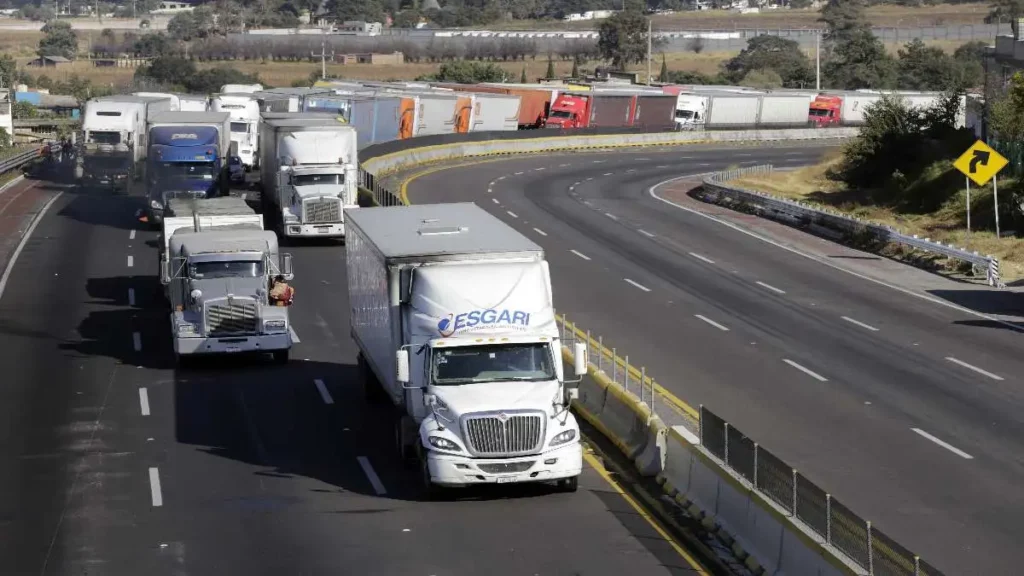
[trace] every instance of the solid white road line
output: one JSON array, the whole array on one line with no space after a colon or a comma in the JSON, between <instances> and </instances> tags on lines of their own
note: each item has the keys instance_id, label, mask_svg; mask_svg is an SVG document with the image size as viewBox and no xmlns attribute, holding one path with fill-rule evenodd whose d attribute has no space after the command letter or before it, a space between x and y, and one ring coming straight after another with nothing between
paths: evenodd
<instances>
[{"instance_id":1,"label":"solid white road line","mask_svg":"<svg viewBox=\"0 0 1024 576\"><path fill-rule=\"evenodd\" d=\"M382 495L386 494L386 490L383 484L367 458L363 456L358 456L357 459L361 467L371 484L377 495Z\"/></svg>"},{"instance_id":2,"label":"solid white road line","mask_svg":"<svg viewBox=\"0 0 1024 576\"><path fill-rule=\"evenodd\" d=\"M779 294L785 294L785 291L760 281L756 281L756 284Z\"/></svg>"},{"instance_id":3,"label":"solid white road line","mask_svg":"<svg viewBox=\"0 0 1024 576\"><path fill-rule=\"evenodd\" d=\"M624 278L624 281L646 292L650 292L652 290L628 278Z\"/></svg>"},{"instance_id":4,"label":"solid white road line","mask_svg":"<svg viewBox=\"0 0 1024 576\"><path fill-rule=\"evenodd\" d=\"M515 213L511 211L506 211L508 215L514 218L518 218L518 215Z\"/></svg>"},{"instance_id":5,"label":"solid white road line","mask_svg":"<svg viewBox=\"0 0 1024 576\"><path fill-rule=\"evenodd\" d=\"M47 202L35 217L21 239L7 263L3 273L0 277L0 299L2 299L5 289L14 267L20 255L39 223L52 205L63 193L62 190Z\"/></svg>"},{"instance_id":6,"label":"solid white road line","mask_svg":"<svg viewBox=\"0 0 1024 576\"><path fill-rule=\"evenodd\" d=\"M315 379L314 383L324 403L330 405L334 403L333 399L326 387L324 383L321 379Z\"/></svg>"},{"instance_id":7,"label":"solid white road line","mask_svg":"<svg viewBox=\"0 0 1024 576\"><path fill-rule=\"evenodd\" d=\"M135 306L135 292L134 288L129 288L128 291L128 300L129 306Z\"/></svg>"},{"instance_id":8,"label":"solid white road line","mask_svg":"<svg viewBox=\"0 0 1024 576\"><path fill-rule=\"evenodd\" d=\"M995 380L1000 381L1004 380L1004 378L960 360L953 357L946 357L945 359L956 364L988 377Z\"/></svg>"},{"instance_id":9,"label":"solid white road line","mask_svg":"<svg viewBox=\"0 0 1024 576\"><path fill-rule=\"evenodd\" d=\"M914 432L940 446L966 459L973 459L973 456L953 446L918 428L911 428Z\"/></svg>"},{"instance_id":10,"label":"solid white road line","mask_svg":"<svg viewBox=\"0 0 1024 576\"><path fill-rule=\"evenodd\" d=\"M729 331L729 328L710 319L702 315L698 314L694 316L710 325L715 327L723 331Z\"/></svg>"},{"instance_id":11,"label":"solid white road line","mask_svg":"<svg viewBox=\"0 0 1024 576\"><path fill-rule=\"evenodd\" d=\"M618 217L614 215L609 213L605 213L605 215L609 218L617 221L618 219Z\"/></svg>"},{"instance_id":12,"label":"solid white road line","mask_svg":"<svg viewBox=\"0 0 1024 576\"><path fill-rule=\"evenodd\" d=\"M583 259L589 261L591 260L591 258L580 252L574 249L571 249L570 252Z\"/></svg>"},{"instance_id":13,"label":"solid white road line","mask_svg":"<svg viewBox=\"0 0 1024 576\"><path fill-rule=\"evenodd\" d=\"M141 337L139 332L133 332L133 346L135 351L138 352L142 349Z\"/></svg>"},{"instance_id":14,"label":"solid white road line","mask_svg":"<svg viewBox=\"0 0 1024 576\"><path fill-rule=\"evenodd\" d=\"M695 258L710 264L714 264L716 263L712 260L699 254L690 251L689 255Z\"/></svg>"},{"instance_id":15,"label":"solid white road line","mask_svg":"<svg viewBox=\"0 0 1024 576\"><path fill-rule=\"evenodd\" d=\"M127 258L127 266L129 267L133 267L134 263L134 259L132 255L128 255Z\"/></svg>"},{"instance_id":16,"label":"solid white road line","mask_svg":"<svg viewBox=\"0 0 1024 576\"><path fill-rule=\"evenodd\" d=\"M788 359L783 359L783 361L789 365L822 382L827 382L828 380L822 376L810 370L795 362Z\"/></svg>"},{"instance_id":17,"label":"solid white road line","mask_svg":"<svg viewBox=\"0 0 1024 576\"><path fill-rule=\"evenodd\" d=\"M141 387L139 390L139 394L141 414L144 416L150 416L150 408L147 388Z\"/></svg>"},{"instance_id":18,"label":"solid white road line","mask_svg":"<svg viewBox=\"0 0 1024 576\"><path fill-rule=\"evenodd\" d=\"M879 331L879 329L875 327L869 325L846 316L840 317L845 321L866 329L872 331Z\"/></svg>"},{"instance_id":19,"label":"solid white road line","mask_svg":"<svg viewBox=\"0 0 1024 576\"><path fill-rule=\"evenodd\" d=\"M663 181L648 188L648 194L653 198L664 203L698 216L728 227L736 231L781 249L824 265L833 269L850 275L922 300L996 323L1016 332L1024 332L1024 329L1010 322L949 302L877 279L848 269L820 257L815 256L778 242L728 221L667 199L659 196L656 192L659 187L681 180L705 175L701 173L680 176Z\"/></svg>"},{"instance_id":20,"label":"solid white road line","mask_svg":"<svg viewBox=\"0 0 1024 576\"><path fill-rule=\"evenodd\" d=\"M500 204L500 201L496 198L492 198L492 202L496 204Z\"/></svg>"},{"instance_id":21,"label":"solid white road line","mask_svg":"<svg viewBox=\"0 0 1024 576\"><path fill-rule=\"evenodd\" d=\"M642 229L638 229L639 232L644 235L648 237L653 238L655 237L655 235Z\"/></svg>"},{"instance_id":22,"label":"solid white road line","mask_svg":"<svg viewBox=\"0 0 1024 576\"><path fill-rule=\"evenodd\" d=\"M136 231L137 230L134 229L130 230L129 238L130 240L134 240L136 236Z\"/></svg>"},{"instance_id":23,"label":"solid white road line","mask_svg":"<svg viewBox=\"0 0 1024 576\"><path fill-rule=\"evenodd\" d=\"M292 326L289 326L289 333L294 344L295 343L300 343L301 341L299 337Z\"/></svg>"},{"instance_id":24,"label":"solid white road line","mask_svg":"<svg viewBox=\"0 0 1024 576\"><path fill-rule=\"evenodd\" d=\"M547 236L547 233L546 233L538 228L533 228L534 231L543 236Z\"/></svg>"},{"instance_id":25,"label":"solid white road line","mask_svg":"<svg viewBox=\"0 0 1024 576\"><path fill-rule=\"evenodd\" d=\"M163 502L158 468L154 467L148 468L151 492L152 506L157 507L162 506Z\"/></svg>"}]
</instances>

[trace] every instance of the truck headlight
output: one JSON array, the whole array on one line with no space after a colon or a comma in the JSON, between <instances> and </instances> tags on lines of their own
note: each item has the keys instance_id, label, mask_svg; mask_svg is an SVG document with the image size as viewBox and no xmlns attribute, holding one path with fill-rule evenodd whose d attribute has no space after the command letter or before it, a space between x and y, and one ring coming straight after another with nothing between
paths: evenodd
<instances>
[{"instance_id":1,"label":"truck headlight","mask_svg":"<svg viewBox=\"0 0 1024 576\"><path fill-rule=\"evenodd\" d=\"M556 435L549 443L549 447L559 446L572 441L576 438L576 430L572 429L571 430L567 430Z\"/></svg>"},{"instance_id":2,"label":"truck headlight","mask_svg":"<svg viewBox=\"0 0 1024 576\"><path fill-rule=\"evenodd\" d=\"M196 328L193 324L183 323L177 323L177 330L178 334L183 335L196 335Z\"/></svg>"},{"instance_id":3,"label":"truck headlight","mask_svg":"<svg viewBox=\"0 0 1024 576\"><path fill-rule=\"evenodd\" d=\"M286 326L286 321L282 320L272 320L264 322L264 326L267 331L272 331L285 330Z\"/></svg>"},{"instance_id":4,"label":"truck headlight","mask_svg":"<svg viewBox=\"0 0 1024 576\"><path fill-rule=\"evenodd\" d=\"M152 209L159 210L163 208L163 206L161 202L157 200L153 199L155 200L151 200L150 205Z\"/></svg>"},{"instance_id":5,"label":"truck headlight","mask_svg":"<svg viewBox=\"0 0 1024 576\"><path fill-rule=\"evenodd\" d=\"M442 450L454 452L461 452L461 448L454 442L445 438L437 436L428 436L428 442L435 448Z\"/></svg>"}]
</instances>

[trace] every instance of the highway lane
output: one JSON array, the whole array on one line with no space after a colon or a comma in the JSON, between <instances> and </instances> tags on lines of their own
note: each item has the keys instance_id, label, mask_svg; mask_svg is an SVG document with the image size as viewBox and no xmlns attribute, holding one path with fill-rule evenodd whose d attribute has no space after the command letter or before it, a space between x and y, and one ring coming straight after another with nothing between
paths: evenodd
<instances>
[{"instance_id":1,"label":"highway lane","mask_svg":"<svg viewBox=\"0 0 1024 576\"><path fill-rule=\"evenodd\" d=\"M409 185L412 201L475 200L533 237L548 250L559 308L596 333L613 334L634 360L687 400L705 403L926 559L954 573L1003 573L1010 568L1005 553L1014 543L1014 519L1021 509L1013 487L1021 472L1018 422L1011 416L1021 400L1012 380L996 381L943 360L941 343L963 352L959 326L948 324L965 315L905 296L796 256L694 215L677 216L667 207L651 207L642 200L648 186L675 175L736 162L719 154L690 151L655 155L644 153L575 157L571 166L558 169L557 158L518 160L426 175ZM745 157L778 164L796 156L782 149L770 149ZM969 461L911 431L916 427L973 455ZM1005 349L1012 349L1012 336L1000 331L973 329ZM672 383L666 379L681 372L686 376ZM1001 357L1012 366L1015 356ZM804 149L803 161L814 156Z\"/></svg>"},{"instance_id":2,"label":"highway lane","mask_svg":"<svg viewBox=\"0 0 1024 576\"><path fill-rule=\"evenodd\" d=\"M19 367L0 389L0 492L0 566L11 573L197 574L232 573L479 574L483 565L493 574L693 574L685 559L589 465L576 494L559 494L540 486L466 492L459 502L421 502L415 482L394 457L390 414L367 405L354 371L356 350L348 334L344 247L336 243L294 246L297 297L292 324L300 340L287 367L246 359L208 363L181 372L173 366L160 287L154 276L157 234L134 223L134 201L72 192L63 197L43 219L19 260L0 304L0 363Z\"/></svg>"}]
</instances>

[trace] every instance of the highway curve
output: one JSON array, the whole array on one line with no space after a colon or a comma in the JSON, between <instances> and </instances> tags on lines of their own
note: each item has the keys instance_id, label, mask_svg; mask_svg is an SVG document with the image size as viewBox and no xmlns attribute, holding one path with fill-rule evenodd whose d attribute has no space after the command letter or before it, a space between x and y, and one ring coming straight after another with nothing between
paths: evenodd
<instances>
[{"instance_id":1,"label":"highway curve","mask_svg":"<svg viewBox=\"0 0 1024 576\"><path fill-rule=\"evenodd\" d=\"M137 201L68 189L56 200L29 237L0 298L0 365L4 370L0 392L0 572L7 574L203 575L212 574L365 574L403 576L695 574L689 562L590 464L576 494L558 494L539 486L466 493L463 501L419 502L413 479L397 464L389 415L365 403L355 372L356 349L349 335L344 247L337 243L294 246L297 298L291 321L300 341L288 366L246 361L210 363L182 373L174 370L166 314L157 279L156 233L135 222Z\"/></svg>"},{"instance_id":2,"label":"highway curve","mask_svg":"<svg viewBox=\"0 0 1024 576\"><path fill-rule=\"evenodd\" d=\"M821 154L819 148L773 146L725 150L695 147L686 150L520 158L423 173L407 184L411 202L474 201L537 241L548 252L558 310L627 354L675 394L693 404L703 403L886 533L947 574L1014 574L1023 504L1019 488L1024 472L1024 441L1021 334L995 322L907 294L801 256L652 197L649 188L669 178L737 165L769 163L784 167L811 163ZM957 294L941 288L954 283L936 277L934 295L951 299L969 295L979 302L992 295L982 288Z\"/></svg>"}]
</instances>

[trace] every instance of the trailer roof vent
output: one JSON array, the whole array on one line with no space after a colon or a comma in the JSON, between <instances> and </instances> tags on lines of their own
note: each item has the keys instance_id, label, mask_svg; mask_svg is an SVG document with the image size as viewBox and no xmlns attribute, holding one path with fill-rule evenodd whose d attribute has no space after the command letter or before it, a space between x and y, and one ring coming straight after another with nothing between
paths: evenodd
<instances>
[{"instance_id":1,"label":"trailer roof vent","mask_svg":"<svg viewBox=\"0 0 1024 576\"><path fill-rule=\"evenodd\" d=\"M419 229L418 232L421 236L446 235L458 234L466 232L470 229L464 226L427 226Z\"/></svg>"}]
</instances>

